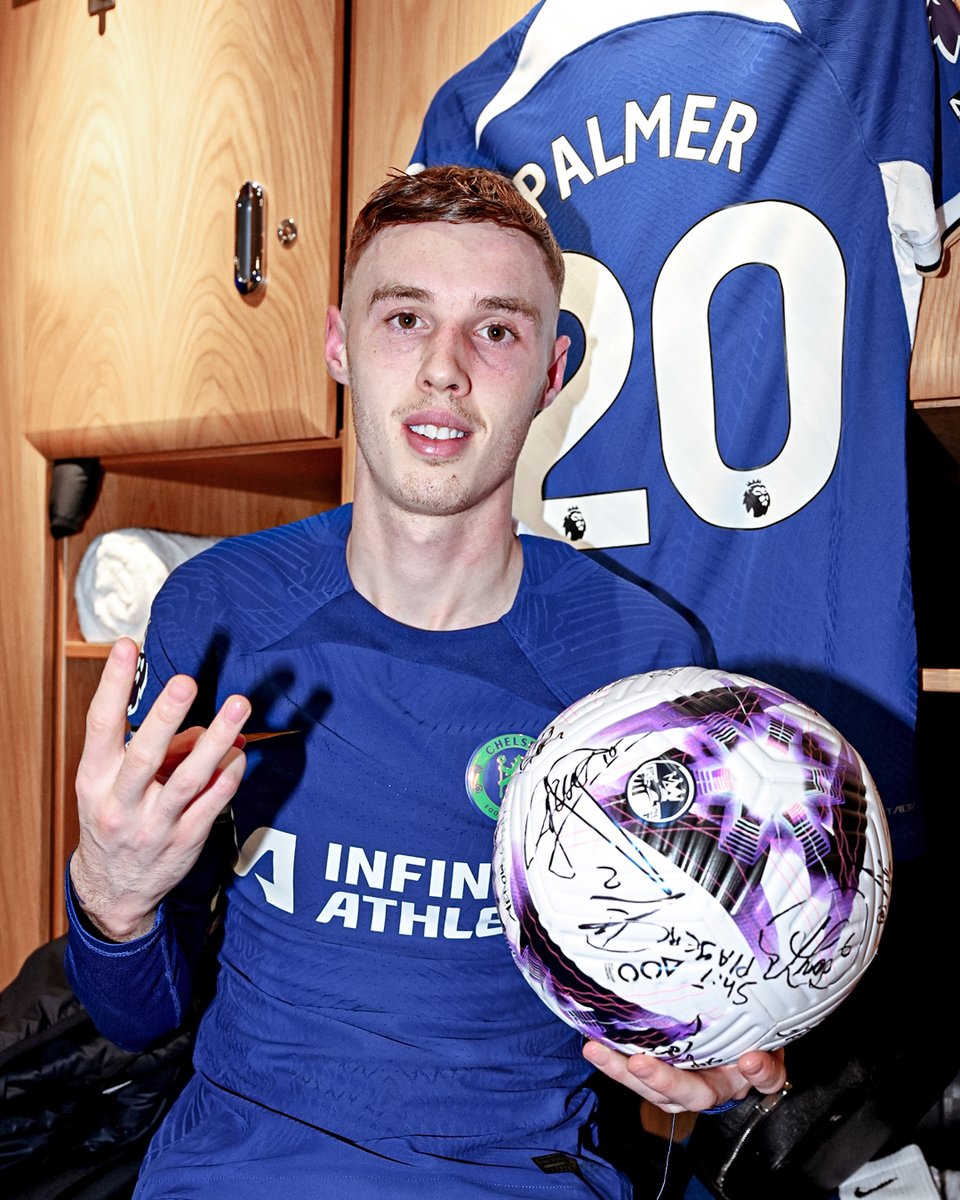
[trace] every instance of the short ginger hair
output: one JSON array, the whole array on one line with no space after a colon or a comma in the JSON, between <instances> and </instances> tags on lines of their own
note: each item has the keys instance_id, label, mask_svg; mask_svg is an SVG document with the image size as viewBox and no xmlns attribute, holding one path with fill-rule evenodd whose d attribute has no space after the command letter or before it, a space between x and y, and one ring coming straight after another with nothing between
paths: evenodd
<instances>
[{"instance_id":1,"label":"short ginger hair","mask_svg":"<svg viewBox=\"0 0 960 1200\"><path fill-rule=\"evenodd\" d=\"M456 223L490 222L504 229L520 231L532 237L540 248L548 273L559 298L564 282L564 264L561 250L547 223L506 176L483 168L450 165L427 168L415 174L399 172L391 176L371 194L356 217L351 233L345 258L344 279L349 280L366 246L383 228L410 223L441 221Z\"/></svg>"}]
</instances>

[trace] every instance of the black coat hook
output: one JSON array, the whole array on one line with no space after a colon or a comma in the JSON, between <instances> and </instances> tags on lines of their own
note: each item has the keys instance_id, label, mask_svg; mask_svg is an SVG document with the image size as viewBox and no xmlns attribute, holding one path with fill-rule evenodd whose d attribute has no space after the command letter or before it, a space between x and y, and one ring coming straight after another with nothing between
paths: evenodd
<instances>
[{"instance_id":1,"label":"black coat hook","mask_svg":"<svg viewBox=\"0 0 960 1200\"><path fill-rule=\"evenodd\" d=\"M99 15L99 34L104 35L106 26L106 12L115 8L116 0L88 0L88 11L89 15Z\"/></svg>"}]
</instances>

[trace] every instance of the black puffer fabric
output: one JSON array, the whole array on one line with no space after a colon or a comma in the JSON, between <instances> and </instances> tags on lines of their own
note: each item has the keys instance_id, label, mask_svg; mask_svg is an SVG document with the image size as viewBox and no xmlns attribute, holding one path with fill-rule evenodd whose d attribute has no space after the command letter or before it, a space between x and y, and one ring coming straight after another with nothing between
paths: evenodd
<instances>
[{"instance_id":1,"label":"black puffer fabric","mask_svg":"<svg viewBox=\"0 0 960 1200\"><path fill-rule=\"evenodd\" d=\"M9 1200L123 1200L130 1196L148 1140L191 1073L192 1027L145 1052L125 1052L102 1037L67 982L63 967L65 936L42 945L28 957L16 978L0 994L0 1195Z\"/></svg>"}]
</instances>

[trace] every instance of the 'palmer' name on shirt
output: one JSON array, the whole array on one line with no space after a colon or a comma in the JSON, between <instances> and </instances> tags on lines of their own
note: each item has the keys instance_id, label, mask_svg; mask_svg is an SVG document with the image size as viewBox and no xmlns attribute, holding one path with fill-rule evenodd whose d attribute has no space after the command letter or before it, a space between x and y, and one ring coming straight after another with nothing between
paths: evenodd
<instances>
[{"instance_id":1,"label":"'palmer' name on shirt","mask_svg":"<svg viewBox=\"0 0 960 1200\"><path fill-rule=\"evenodd\" d=\"M728 170L739 174L742 168L744 146L756 132L758 122L757 109L741 101L731 100L724 109L718 110L719 97L707 94L688 94L684 99L675 137L672 136L672 111L675 98L666 93L659 96L647 114L635 99L626 100L622 122L601 124L597 115L585 120L585 136L560 135L551 141L549 168L535 161L526 162L513 176L513 182L542 215L547 215L538 200L552 181L561 200L570 198L574 179L585 185L598 178L637 162L638 143L641 138L657 147L658 157L702 161L715 165L724 164Z\"/></svg>"},{"instance_id":2,"label":"'palmer' name on shirt","mask_svg":"<svg viewBox=\"0 0 960 1200\"><path fill-rule=\"evenodd\" d=\"M341 923L344 928L429 938L461 939L501 935L502 928L495 905L482 902L490 900L491 863L474 865L458 861L448 861L332 843L328 844L323 878L340 887L328 896L315 920L321 924ZM262 826L245 839L233 871L241 878L252 872L269 904L288 913L294 913L294 874L297 836L292 833ZM425 899L411 900L402 894L414 889ZM434 900L460 903L429 903Z\"/></svg>"}]
</instances>

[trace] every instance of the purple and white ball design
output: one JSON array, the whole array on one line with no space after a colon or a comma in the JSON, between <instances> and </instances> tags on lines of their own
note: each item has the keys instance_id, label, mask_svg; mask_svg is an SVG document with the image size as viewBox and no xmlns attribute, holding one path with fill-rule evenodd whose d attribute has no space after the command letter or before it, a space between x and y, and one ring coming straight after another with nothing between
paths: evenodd
<instances>
[{"instance_id":1,"label":"purple and white ball design","mask_svg":"<svg viewBox=\"0 0 960 1200\"><path fill-rule=\"evenodd\" d=\"M779 1048L819 1023L855 986L877 950L890 899L892 854L884 812L868 770L855 749L822 716L785 692L745 676L696 666L628 676L590 694L562 712L529 749L506 791L497 822L493 867L498 908L513 957L526 979L555 1013L585 1035L627 1053L644 1051L690 1069L729 1063L748 1050Z\"/></svg>"}]
</instances>

